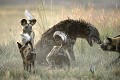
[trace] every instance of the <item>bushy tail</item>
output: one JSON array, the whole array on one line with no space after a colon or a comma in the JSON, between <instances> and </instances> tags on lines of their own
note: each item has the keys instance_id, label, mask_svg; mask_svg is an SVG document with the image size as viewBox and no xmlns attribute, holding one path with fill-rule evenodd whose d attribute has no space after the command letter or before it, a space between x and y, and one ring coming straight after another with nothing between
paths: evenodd
<instances>
[{"instance_id":1,"label":"bushy tail","mask_svg":"<svg viewBox=\"0 0 120 80\"><path fill-rule=\"evenodd\" d=\"M28 11L30 10L25 9L25 16L26 16L28 20L33 20L34 19L33 15Z\"/></svg>"}]
</instances>

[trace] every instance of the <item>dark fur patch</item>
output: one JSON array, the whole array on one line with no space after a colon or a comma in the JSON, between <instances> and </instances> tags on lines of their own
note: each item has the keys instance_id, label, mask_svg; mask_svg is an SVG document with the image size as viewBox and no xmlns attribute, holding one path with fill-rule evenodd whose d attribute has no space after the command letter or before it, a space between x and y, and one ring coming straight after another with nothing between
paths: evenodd
<instances>
[{"instance_id":1,"label":"dark fur patch","mask_svg":"<svg viewBox=\"0 0 120 80\"><path fill-rule=\"evenodd\" d=\"M88 23L81 19L82 20L75 20L69 19L67 20L62 21L55 25L44 33L43 35L42 33L42 39L44 37L51 36L51 34L52 34L56 31L62 31L66 33L70 38L76 39L78 34L83 33L81 34L88 35L90 33L90 29L88 28L91 26L87 26L92 24Z\"/></svg>"}]
</instances>

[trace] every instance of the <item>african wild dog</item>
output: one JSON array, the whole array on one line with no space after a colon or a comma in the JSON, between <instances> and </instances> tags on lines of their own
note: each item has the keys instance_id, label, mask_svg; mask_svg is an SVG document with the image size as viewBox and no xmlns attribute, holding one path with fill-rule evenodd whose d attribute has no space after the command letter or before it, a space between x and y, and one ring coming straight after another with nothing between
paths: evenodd
<instances>
[{"instance_id":1,"label":"african wild dog","mask_svg":"<svg viewBox=\"0 0 120 80\"><path fill-rule=\"evenodd\" d=\"M64 46L66 42L67 39L66 38L68 37L62 32L61 31L57 31L53 34L53 37L59 37L62 38L60 39L61 41L60 43L62 44L60 46L54 46L53 49L50 51L47 56L46 59L49 65L50 65L50 68L54 68L58 66L59 67L62 68L64 64L68 66L68 70L70 68L70 61L68 56L66 52L66 50ZM62 40L61 39L62 39ZM56 41L57 41L57 40Z\"/></svg>"},{"instance_id":2,"label":"african wild dog","mask_svg":"<svg viewBox=\"0 0 120 80\"><path fill-rule=\"evenodd\" d=\"M69 19L62 21L55 25L51 28L50 29L43 33L41 38L37 43L35 46L36 52L38 53L37 60L39 64L44 63L45 63L46 60L45 59L47 55L55 45L60 45L59 41L57 44L54 40L53 35L55 31L59 31L63 32L67 35L67 39L68 39L65 45L63 46L66 46L66 50L68 50L69 54L71 59L75 61L75 56L73 51L73 47L75 43L77 38L82 38L86 39L90 46L93 46L93 41L97 43L98 44L102 43L101 42L100 38L98 37L100 36L98 31L92 24L88 23L83 20L76 20Z\"/></svg>"},{"instance_id":3,"label":"african wild dog","mask_svg":"<svg viewBox=\"0 0 120 80\"><path fill-rule=\"evenodd\" d=\"M120 35L117 36L113 38L111 38L107 37L101 45L102 50L107 51L114 51L119 53L119 57L112 62L111 64L118 63L116 62L120 61Z\"/></svg>"},{"instance_id":4,"label":"african wild dog","mask_svg":"<svg viewBox=\"0 0 120 80\"><path fill-rule=\"evenodd\" d=\"M27 19L28 17L29 24L26 19L22 19L21 22L22 27L23 25L23 31L21 35L26 33L30 35L31 37L31 42L34 46L34 40L35 34L33 30L32 31L32 26L36 23L36 19L34 19L32 15L31 15L29 11L26 10L25 12L26 14ZM25 39L22 38L22 43L25 44Z\"/></svg>"},{"instance_id":5,"label":"african wild dog","mask_svg":"<svg viewBox=\"0 0 120 80\"><path fill-rule=\"evenodd\" d=\"M33 49L32 43L31 42L27 42L27 43L23 45L18 42L17 42L19 50L21 54L22 60L23 58L23 62L24 70L31 71L31 67L33 67L34 68L36 56L36 54Z\"/></svg>"},{"instance_id":6,"label":"african wild dog","mask_svg":"<svg viewBox=\"0 0 120 80\"><path fill-rule=\"evenodd\" d=\"M29 34L25 33L21 35L23 36L22 37L25 42L25 44L21 44L18 42L17 42L19 50L21 54L21 56L23 60L23 62L24 70L31 71L31 67L32 65L34 69L34 65L36 57L36 53L34 52L33 45L30 40L31 40L31 36Z\"/></svg>"}]
</instances>

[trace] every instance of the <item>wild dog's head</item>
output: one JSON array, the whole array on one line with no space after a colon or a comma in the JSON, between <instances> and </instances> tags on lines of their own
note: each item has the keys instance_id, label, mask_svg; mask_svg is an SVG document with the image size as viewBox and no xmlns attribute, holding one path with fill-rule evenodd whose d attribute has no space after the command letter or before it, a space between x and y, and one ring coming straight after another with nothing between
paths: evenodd
<instances>
[{"instance_id":1,"label":"wild dog's head","mask_svg":"<svg viewBox=\"0 0 120 80\"><path fill-rule=\"evenodd\" d=\"M88 25L90 32L88 36L87 35L87 40L90 46L94 46L93 45L94 42L98 44L101 44L102 43L100 37L100 35L98 31L94 26L90 24L91 25Z\"/></svg>"},{"instance_id":2,"label":"wild dog's head","mask_svg":"<svg viewBox=\"0 0 120 80\"><path fill-rule=\"evenodd\" d=\"M106 51L115 51L120 52L120 36L116 36L118 37L111 38L107 37L101 45L101 48Z\"/></svg>"},{"instance_id":3,"label":"wild dog's head","mask_svg":"<svg viewBox=\"0 0 120 80\"><path fill-rule=\"evenodd\" d=\"M27 42L27 43L23 45L18 42L17 43L18 47L22 57L23 61L30 61L28 60L33 59L31 58L35 56L32 56L37 54L33 51L33 47L31 43L29 42Z\"/></svg>"},{"instance_id":4,"label":"wild dog's head","mask_svg":"<svg viewBox=\"0 0 120 80\"><path fill-rule=\"evenodd\" d=\"M23 25L23 33L28 33L29 35L32 31L32 26L36 23L36 19L30 20L29 19L29 24L26 19L22 19L21 22L22 27Z\"/></svg>"}]
</instances>

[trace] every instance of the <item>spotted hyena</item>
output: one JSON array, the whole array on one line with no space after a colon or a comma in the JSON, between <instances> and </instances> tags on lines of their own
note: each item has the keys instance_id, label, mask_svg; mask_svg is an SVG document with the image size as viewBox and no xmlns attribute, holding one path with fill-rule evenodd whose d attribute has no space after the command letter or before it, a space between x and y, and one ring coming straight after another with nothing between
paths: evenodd
<instances>
[{"instance_id":1,"label":"spotted hyena","mask_svg":"<svg viewBox=\"0 0 120 80\"><path fill-rule=\"evenodd\" d=\"M58 45L60 45L59 41L57 44L54 40L53 35L55 31L59 31L63 32L67 35L67 39L68 39L65 45L63 46L65 46L67 51L69 52L70 58L74 61L75 61L75 57L73 49L75 43L77 38L81 38L86 39L89 45L92 46L93 46L93 42L98 43L96 44L100 44L101 42L100 36L98 30L94 27L95 26L91 24L86 22L83 20L76 20L69 19L61 21L59 23L55 25L51 28L43 33L42 36L35 46L36 51L38 54L37 59L38 63L45 63L46 60L45 60L48 53L52 50L53 46Z\"/></svg>"},{"instance_id":2,"label":"spotted hyena","mask_svg":"<svg viewBox=\"0 0 120 80\"><path fill-rule=\"evenodd\" d=\"M54 46L53 48L48 54L46 58L47 61L50 66L50 68L53 68L58 67L62 68L64 64L68 66L68 70L70 67L70 61L68 56L66 52L66 48L64 47L64 43L65 45L67 38L66 40L67 36L62 32L58 31L56 31L53 36L56 37L54 36L60 37L61 41L60 43L62 44L59 46ZM57 40L56 39L56 41L57 41Z\"/></svg>"},{"instance_id":3,"label":"spotted hyena","mask_svg":"<svg viewBox=\"0 0 120 80\"><path fill-rule=\"evenodd\" d=\"M35 50L34 52L32 44L29 40L29 42L26 42L26 43L22 45L21 43L17 42L18 47L21 54L21 56L23 60L23 62L24 70L31 71L31 67L33 67L34 68L36 56Z\"/></svg>"},{"instance_id":4,"label":"spotted hyena","mask_svg":"<svg viewBox=\"0 0 120 80\"><path fill-rule=\"evenodd\" d=\"M107 51L111 51L118 52L119 53L119 57L110 64L117 63L119 60L120 62L120 35L117 36L113 38L111 38L107 37L101 45L102 50Z\"/></svg>"}]
</instances>

